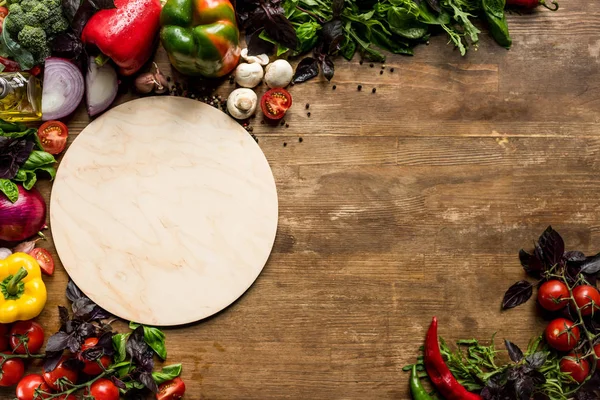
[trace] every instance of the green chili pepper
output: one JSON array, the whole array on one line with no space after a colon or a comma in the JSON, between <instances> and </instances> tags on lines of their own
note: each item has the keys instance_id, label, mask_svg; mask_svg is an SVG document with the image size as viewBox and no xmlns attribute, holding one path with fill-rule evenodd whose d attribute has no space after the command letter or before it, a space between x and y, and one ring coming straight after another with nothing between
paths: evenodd
<instances>
[{"instance_id":1,"label":"green chili pepper","mask_svg":"<svg viewBox=\"0 0 600 400\"><path fill-rule=\"evenodd\" d=\"M482 3L490 29L491 34L498 44L509 49L512 44L512 40L509 35L508 26L504 10L506 2L506 0L483 0Z\"/></svg>"},{"instance_id":2,"label":"green chili pepper","mask_svg":"<svg viewBox=\"0 0 600 400\"><path fill-rule=\"evenodd\" d=\"M410 378L410 388L413 400L432 400L428 393L422 385L418 376L415 364L412 367Z\"/></svg>"}]
</instances>

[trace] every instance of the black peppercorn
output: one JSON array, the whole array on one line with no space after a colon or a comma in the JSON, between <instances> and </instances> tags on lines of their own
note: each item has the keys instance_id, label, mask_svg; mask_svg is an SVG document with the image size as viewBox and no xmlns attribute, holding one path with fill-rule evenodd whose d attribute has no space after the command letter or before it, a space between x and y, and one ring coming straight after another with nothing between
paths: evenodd
<instances>
[{"instance_id":1,"label":"black peppercorn","mask_svg":"<svg viewBox=\"0 0 600 400\"><path fill-rule=\"evenodd\" d=\"M287 128L289 128L289 123L286 123L285 126Z\"/></svg>"},{"instance_id":2,"label":"black peppercorn","mask_svg":"<svg viewBox=\"0 0 600 400\"><path fill-rule=\"evenodd\" d=\"M283 147L286 147L287 145L287 144L285 141L283 144Z\"/></svg>"},{"instance_id":3,"label":"black peppercorn","mask_svg":"<svg viewBox=\"0 0 600 400\"><path fill-rule=\"evenodd\" d=\"M363 65L363 61L362 58L359 62L360 65Z\"/></svg>"},{"instance_id":4,"label":"black peppercorn","mask_svg":"<svg viewBox=\"0 0 600 400\"><path fill-rule=\"evenodd\" d=\"M306 103L305 108L308 109L309 109L310 105L309 103Z\"/></svg>"},{"instance_id":5,"label":"black peppercorn","mask_svg":"<svg viewBox=\"0 0 600 400\"><path fill-rule=\"evenodd\" d=\"M380 72L380 75L382 75L384 71L382 69Z\"/></svg>"},{"instance_id":6,"label":"black peppercorn","mask_svg":"<svg viewBox=\"0 0 600 400\"><path fill-rule=\"evenodd\" d=\"M310 117L311 115L310 111L309 113L308 111L307 116Z\"/></svg>"},{"instance_id":7,"label":"black peppercorn","mask_svg":"<svg viewBox=\"0 0 600 400\"><path fill-rule=\"evenodd\" d=\"M372 91L372 93L376 93L376 88L373 88Z\"/></svg>"},{"instance_id":8,"label":"black peppercorn","mask_svg":"<svg viewBox=\"0 0 600 400\"><path fill-rule=\"evenodd\" d=\"M371 62L369 66L372 68L374 67L374 64L372 63Z\"/></svg>"},{"instance_id":9,"label":"black peppercorn","mask_svg":"<svg viewBox=\"0 0 600 400\"><path fill-rule=\"evenodd\" d=\"M333 85L332 88L332 90L336 90L337 86L335 85Z\"/></svg>"},{"instance_id":10,"label":"black peppercorn","mask_svg":"<svg viewBox=\"0 0 600 400\"><path fill-rule=\"evenodd\" d=\"M391 72L393 73L394 72L394 68L391 68L390 71Z\"/></svg>"},{"instance_id":11,"label":"black peppercorn","mask_svg":"<svg viewBox=\"0 0 600 400\"><path fill-rule=\"evenodd\" d=\"M303 142L303 138L301 137L298 139L301 144Z\"/></svg>"},{"instance_id":12,"label":"black peppercorn","mask_svg":"<svg viewBox=\"0 0 600 400\"><path fill-rule=\"evenodd\" d=\"M357 87L357 90L360 91L362 90L362 85L359 84Z\"/></svg>"}]
</instances>

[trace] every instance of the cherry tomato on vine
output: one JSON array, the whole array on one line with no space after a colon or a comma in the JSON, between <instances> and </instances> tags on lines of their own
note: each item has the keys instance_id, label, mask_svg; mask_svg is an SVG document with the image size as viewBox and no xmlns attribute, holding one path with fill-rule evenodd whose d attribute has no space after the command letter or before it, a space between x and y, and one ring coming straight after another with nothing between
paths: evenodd
<instances>
[{"instance_id":1,"label":"cherry tomato on vine","mask_svg":"<svg viewBox=\"0 0 600 400\"><path fill-rule=\"evenodd\" d=\"M580 309L582 315L585 316L590 315L593 313L597 313L600 309L600 294L596 288L592 286L588 285L582 285L574 288L572 292L576 304Z\"/></svg>"},{"instance_id":2,"label":"cherry tomato on vine","mask_svg":"<svg viewBox=\"0 0 600 400\"><path fill-rule=\"evenodd\" d=\"M581 383L585 380L589 373L590 368L589 363L585 359L581 358L575 353L571 353L562 359L559 364L561 372L566 373L570 373L571 376L576 382Z\"/></svg>"},{"instance_id":3,"label":"cherry tomato on vine","mask_svg":"<svg viewBox=\"0 0 600 400\"><path fill-rule=\"evenodd\" d=\"M570 295L567 285L558 280L549 280L540 286L537 296L539 304L545 309L551 311L557 311L567 306Z\"/></svg>"},{"instance_id":4,"label":"cherry tomato on vine","mask_svg":"<svg viewBox=\"0 0 600 400\"><path fill-rule=\"evenodd\" d=\"M13 358L5 361L1 369L0 386L5 387L12 386L18 383L24 374L24 364L22 360L17 358Z\"/></svg>"},{"instance_id":5,"label":"cherry tomato on vine","mask_svg":"<svg viewBox=\"0 0 600 400\"><path fill-rule=\"evenodd\" d=\"M9 335L10 325L4 324L0 324L0 352L2 352L8 349L9 347Z\"/></svg>"},{"instance_id":6,"label":"cherry tomato on vine","mask_svg":"<svg viewBox=\"0 0 600 400\"><path fill-rule=\"evenodd\" d=\"M29 254L36 259L42 271L46 274L50 276L53 274L55 268L54 261L50 253L46 249L40 248L34 248Z\"/></svg>"},{"instance_id":7,"label":"cherry tomato on vine","mask_svg":"<svg viewBox=\"0 0 600 400\"><path fill-rule=\"evenodd\" d=\"M597 361L597 369L600 369L600 343L594 346L594 351L596 355L599 359Z\"/></svg>"},{"instance_id":8,"label":"cherry tomato on vine","mask_svg":"<svg viewBox=\"0 0 600 400\"><path fill-rule=\"evenodd\" d=\"M58 380L62 378L67 379L72 383L76 383L78 376L78 371L67 368L64 366L64 362L70 358L66 356L63 356L54 370L49 372L44 371L43 377L45 381L52 389L56 390L60 390Z\"/></svg>"},{"instance_id":9,"label":"cherry tomato on vine","mask_svg":"<svg viewBox=\"0 0 600 400\"><path fill-rule=\"evenodd\" d=\"M185 392L185 384L181 378L178 377L174 379L166 382L158 386L160 387L156 396L157 400L178 400L182 398Z\"/></svg>"},{"instance_id":10,"label":"cherry tomato on vine","mask_svg":"<svg viewBox=\"0 0 600 400\"><path fill-rule=\"evenodd\" d=\"M41 375L37 374L31 374L22 378L19 382L16 389L16 395L18 400L32 400L43 399L49 397L49 395L45 395L39 394L36 398L36 390L39 389L39 392L45 392L50 393L51 391L50 387L46 383Z\"/></svg>"},{"instance_id":11,"label":"cherry tomato on vine","mask_svg":"<svg viewBox=\"0 0 600 400\"><path fill-rule=\"evenodd\" d=\"M70 394L66 395L62 395L57 398L57 400L77 400L77 399L74 395Z\"/></svg>"},{"instance_id":12,"label":"cherry tomato on vine","mask_svg":"<svg viewBox=\"0 0 600 400\"><path fill-rule=\"evenodd\" d=\"M102 378L92 384L88 394L86 390L87 396L91 395L97 400L119 400L120 393L118 388L116 386L111 380Z\"/></svg>"},{"instance_id":13,"label":"cherry tomato on vine","mask_svg":"<svg viewBox=\"0 0 600 400\"><path fill-rule=\"evenodd\" d=\"M580 332L578 327L571 321L564 318L557 318L549 323L545 331L545 337L548 344L557 350L566 352L571 350L578 344L580 337Z\"/></svg>"},{"instance_id":14,"label":"cherry tomato on vine","mask_svg":"<svg viewBox=\"0 0 600 400\"><path fill-rule=\"evenodd\" d=\"M10 345L14 353L19 354L26 354L25 343L31 355L39 352L44 342L44 331L41 325L33 321L29 320L30 321L20 321L15 323L10 330Z\"/></svg>"},{"instance_id":15,"label":"cherry tomato on vine","mask_svg":"<svg viewBox=\"0 0 600 400\"><path fill-rule=\"evenodd\" d=\"M85 363L83 370L84 373L88 375L94 376L98 375L104 371L102 370L108 368L111 362L111 358L106 355L101 357L100 360L101 363L104 368L103 368L98 364L98 360L89 361L84 359L82 355L83 351L95 347L98 343L98 338L93 337L85 340L81 348L81 352L77 354L77 358Z\"/></svg>"},{"instance_id":16,"label":"cherry tomato on vine","mask_svg":"<svg viewBox=\"0 0 600 400\"><path fill-rule=\"evenodd\" d=\"M61 153L65 148L68 136L68 129L65 124L59 121L47 121L40 126L38 130L38 135L44 151L54 155Z\"/></svg>"}]
</instances>

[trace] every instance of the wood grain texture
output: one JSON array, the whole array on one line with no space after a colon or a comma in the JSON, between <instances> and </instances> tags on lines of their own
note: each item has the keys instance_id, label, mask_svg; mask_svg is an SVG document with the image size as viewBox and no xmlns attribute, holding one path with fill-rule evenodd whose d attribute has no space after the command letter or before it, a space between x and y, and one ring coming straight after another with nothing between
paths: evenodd
<instances>
[{"instance_id":1,"label":"wood grain texture","mask_svg":"<svg viewBox=\"0 0 600 400\"><path fill-rule=\"evenodd\" d=\"M279 230L269 262L251 289L232 306L204 322L167 331L169 362L183 362L189 399L408 399L407 377L400 369L415 359L432 315L440 317L440 334L448 340L473 337L487 341L494 332L523 346L545 326L532 303L503 314L499 311L502 294L511 283L524 277L517 257L518 249L529 246L550 223L566 238L567 248L593 252L600 250L600 44L600 2L564 0L556 14L544 10L508 17L515 46L506 52L483 33L479 49L462 58L439 36L417 49L415 57L389 57L382 75L379 67L338 60L334 81L316 80L290 88L295 105L286 117L289 127L260 125L260 117L253 121L254 132L273 169L280 200ZM50 331L58 326L56 306L65 303L64 293L67 277L60 264L54 276L47 279L50 301L40 320ZM89 122L83 107L70 119L71 141ZM233 87L226 80L216 92L226 96ZM158 51L157 62L168 70L163 51ZM51 184L42 181L39 186L47 198ZM117 104L132 99L131 93L118 97ZM41 245L53 251L52 237ZM305 103L310 103L311 117L306 116Z\"/></svg>"}]
</instances>

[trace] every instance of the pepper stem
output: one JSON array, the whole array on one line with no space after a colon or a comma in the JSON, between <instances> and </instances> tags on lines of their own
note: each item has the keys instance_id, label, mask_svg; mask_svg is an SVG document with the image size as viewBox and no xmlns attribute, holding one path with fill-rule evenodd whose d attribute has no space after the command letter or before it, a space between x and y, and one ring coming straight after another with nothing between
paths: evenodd
<instances>
[{"instance_id":1,"label":"pepper stem","mask_svg":"<svg viewBox=\"0 0 600 400\"><path fill-rule=\"evenodd\" d=\"M545 0L540 0L540 3L538 3L551 11L557 11L559 8L559 4L556 0L552 0L551 2L551 6L546 3Z\"/></svg>"},{"instance_id":2,"label":"pepper stem","mask_svg":"<svg viewBox=\"0 0 600 400\"><path fill-rule=\"evenodd\" d=\"M21 267L18 271L10 280L7 284L6 286L6 290L10 296L15 296L19 293L20 289L19 284L28 274L27 270L23 267Z\"/></svg>"}]
</instances>

